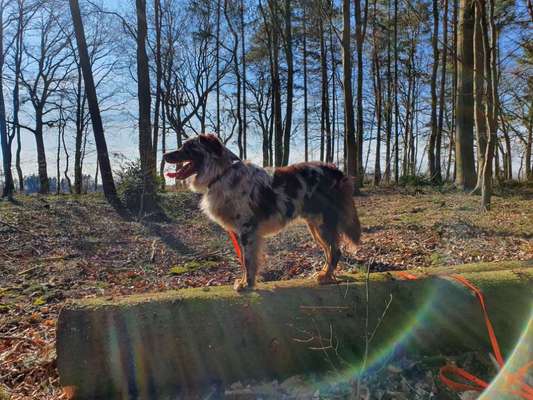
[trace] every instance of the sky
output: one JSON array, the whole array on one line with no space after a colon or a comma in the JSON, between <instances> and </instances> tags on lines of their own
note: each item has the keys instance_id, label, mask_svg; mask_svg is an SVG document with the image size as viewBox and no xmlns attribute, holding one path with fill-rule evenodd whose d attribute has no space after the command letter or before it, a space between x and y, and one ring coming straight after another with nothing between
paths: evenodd
<instances>
[{"instance_id":1,"label":"sky","mask_svg":"<svg viewBox=\"0 0 533 400\"><path fill-rule=\"evenodd\" d=\"M111 75L110 85L118 86L123 104L112 110L105 110L105 104L102 104L104 125L108 148L113 168L117 169L124 160L135 160L138 156L137 134L135 117L137 113L137 101L135 95L135 84L130 75L134 69L123 66L132 60L125 57L122 61L122 68L117 68ZM35 138L31 132L23 129L21 136L22 143L21 164L24 174L33 174L37 172L37 164L35 146ZM48 165L48 174L55 177L56 171L57 127L45 130L45 143ZM291 162L303 161L303 154L301 113L296 112L293 125L295 138L291 148ZM249 160L260 164L262 160L259 133L254 127L249 127L250 146L248 150ZM96 165L96 156L94 148L91 129L89 129L88 150L84 164L84 173L94 176ZM119 11L124 14L124 9L134 10L132 5L127 6L112 0L102 0L103 7L109 10ZM74 134L73 130L67 130L66 139L70 155L70 171L72 176L73 168L73 160ZM6 81L4 93L8 107L8 116L11 98L9 81ZM167 140L167 149L170 150L175 147L175 140L174 133L169 133ZM311 145L311 159L318 158L318 144L315 140ZM295 105L295 109L302 109L301 93L297 90ZM27 114L22 117L22 122L31 126L33 123L31 115ZM369 162L369 170L373 170L373 144L371 144ZM418 151L419 155L424 153L424 144L422 140ZM61 172L64 168L65 156L61 152ZM339 89L337 102L342 105L342 93ZM236 145L233 140L229 145L232 150L236 151ZM312 126L312 134L316 136L318 127ZM365 158L368 148L368 142L365 142L364 152ZM210 99L210 105L213 110L214 93ZM99 95L107 88L98 88ZM310 76L310 80L319 79L319 77ZM117 29L121 29L119 24L115 24ZM338 117L342 121L342 114ZM518 170L517 164L514 171ZM426 165L422 160L422 166ZM342 123L338 125L342 128Z\"/></svg>"}]
</instances>

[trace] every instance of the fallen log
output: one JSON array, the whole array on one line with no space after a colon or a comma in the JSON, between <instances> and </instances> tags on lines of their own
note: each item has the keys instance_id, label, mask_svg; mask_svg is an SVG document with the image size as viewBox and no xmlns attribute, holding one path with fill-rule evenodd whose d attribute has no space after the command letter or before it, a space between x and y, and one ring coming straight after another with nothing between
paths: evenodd
<instances>
[{"instance_id":1,"label":"fallen log","mask_svg":"<svg viewBox=\"0 0 533 400\"><path fill-rule=\"evenodd\" d=\"M389 273L371 274L367 287L364 274L349 275L349 282L320 287L308 279L259 284L256 291L238 294L229 287L198 288L110 299L91 299L69 303L60 314L57 331L58 367L62 386L74 386L79 399L161 398L201 391L212 385L221 385L248 379L281 379L298 373L358 371L365 353L365 338L369 338L367 367L396 350L428 354L454 354L468 350L491 351L478 301L468 290L450 279L428 275L427 271L440 274L447 272L460 273L483 291L489 313L504 354L509 354L524 328L531 313L533 272L531 263L497 263L468 265L440 270L410 271L425 277L411 281L402 280Z\"/></svg>"}]
</instances>

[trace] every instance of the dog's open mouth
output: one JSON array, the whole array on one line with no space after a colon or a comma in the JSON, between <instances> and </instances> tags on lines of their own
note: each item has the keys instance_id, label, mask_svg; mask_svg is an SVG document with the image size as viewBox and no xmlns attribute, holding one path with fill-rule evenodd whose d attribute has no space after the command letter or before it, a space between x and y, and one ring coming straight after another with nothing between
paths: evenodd
<instances>
[{"instance_id":1,"label":"dog's open mouth","mask_svg":"<svg viewBox=\"0 0 533 400\"><path fill-rule=\"evenodd\" d=\"M187 161L183 162L180 162L176 163L177 171L176 169L175 177L176 179L180 179L182 180L187 178L196 173L197 171L196 167L193 161Z\"/></svg>"}]
</instances>

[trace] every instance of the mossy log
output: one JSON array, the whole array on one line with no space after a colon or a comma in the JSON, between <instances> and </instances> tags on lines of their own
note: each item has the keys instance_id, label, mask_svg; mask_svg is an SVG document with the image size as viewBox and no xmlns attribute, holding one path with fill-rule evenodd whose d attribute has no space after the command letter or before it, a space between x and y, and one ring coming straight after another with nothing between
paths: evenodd
<instances>
[{"instance_id":1,"label":"mossy log","mask_svg":"<svg viewBox=\"0 0 533 400\"><path fill-rule=\"evenodd\" d=\"M398 350L434 355L458 353L467 350L491 351L479 303L466 288L452 280L412 271L424 278L411 281L401 280L388 273L371 274L367 289L364 274L349 275L348 282L320 287L310 280L296 280L259 284L256 291L238 294L229 287L216 287L180 290L154 294L77 301L67 305L60 314L57 335L57 350L60 379L63 386L75 386L79 398L90 399L138 398L155 399L200 391L214 384L221 385L249 379L280 379L298 373L356 371L363 358L366 334L371 336L367 366L377 362L384 356ZM530 315L532 305L533 269L527 263L501 263L497 264L479 264L429 271L441 274L446 272L460 273L483 291L492 322L505 355L512 350ZM369 297L367 319L367 292Z\"/></svg>"}]
</instances>

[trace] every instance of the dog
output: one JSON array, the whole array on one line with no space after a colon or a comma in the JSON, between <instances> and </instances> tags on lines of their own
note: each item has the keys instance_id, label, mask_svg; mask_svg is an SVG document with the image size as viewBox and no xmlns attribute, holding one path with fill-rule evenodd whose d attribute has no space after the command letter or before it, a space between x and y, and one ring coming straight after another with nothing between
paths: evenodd
<instances>
[{"instance_id":1,"label":"dog","mask_svg":"<svg viewBox=\"0 0 533 400\"><path fill-rule=\"evenodd\" d=\"M185 141L181 148L164 154L165 162L176 165L175 179L186 180L193 191L202 193L201 208L211 219L227 230L235 233L241 252L242 277L235 282L234 289L238 291L255 286L262 244L265 237L275 234L296 218L304 219L314 240L324 251L326 262L324 267L317 275L317 280L320 284L335 283L334 271L341 256L340 243L342 237L355 246L360 241L361 227L352 197L353 181L333 165L319 162L298 163L285 167L278 167L271 171L241 160L233 153L213 134L203 134Z\"/></svg>"}]
</instances>

